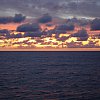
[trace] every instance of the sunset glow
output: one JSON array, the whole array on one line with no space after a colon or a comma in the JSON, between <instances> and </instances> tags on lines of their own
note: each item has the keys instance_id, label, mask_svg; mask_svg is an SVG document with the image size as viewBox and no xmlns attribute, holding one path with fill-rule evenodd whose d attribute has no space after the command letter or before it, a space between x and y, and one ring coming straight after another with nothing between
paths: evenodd
<instances>
[{"instance_id":1,"label":"sunset glow","mask_svg":"<svg viewBox=\"0 0 100 100\"><path fill-rule=\"evenodd\" d=\"M49 14L45 14L39 19L34 19L28 18L24 21L20 22L12 22L1 24L0 25L0 49L5 49L9 48L14 49L31 49L29 48L38 49L39 48L43 49L47 48L49 49L54 48L58 49L76 48L99 48L100 46L100 28L96 29L96 23L98 26L98 23L99 19L88 19L88 20L84 18L85 19L78 19L73 17L72 19L68 19L52 18ZM20 18L24 18L22 14L18 14L15 15L15 19L17 15ZM13 17L5 17L7 20L12 18L13 20ZM1 21L3 20L1 16ZM93 25L91 24L94 23Z\"/></svg>"}]
</instances>

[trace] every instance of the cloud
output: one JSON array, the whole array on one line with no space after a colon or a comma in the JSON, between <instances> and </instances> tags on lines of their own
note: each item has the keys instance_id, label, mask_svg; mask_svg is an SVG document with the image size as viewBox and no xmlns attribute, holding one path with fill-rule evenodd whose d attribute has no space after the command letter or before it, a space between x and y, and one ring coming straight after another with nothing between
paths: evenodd
<instances>
[{"instance_id":1,"label":"cloud","mask_svg":"<svg viewBox=\"0 0 100 100\"><path fill-rule=\"evenodd\" d=\"M67 19L67 23L73 24L77 24L81 26L84 26L89 24L90 22L90 20L85 18L78 19L74 17L75 18Z\"/></svg>"},{"instance_id":2,"label":"cloud","mask_svg":"<svg viewBox=\"0 0 100 100\"><path fill-rule=\"evenodd\" d=\"M26 17L21 14L15 14L15 16L13 17L0 17L0 24L5 24L13 22L15 23L19 23L25 20Z\"/></svg>"},{"instance_id":3,"label":"cloud","mask_svg":"<svg viewBox=\"0 0 100 100\"><path fill-rule=\"evenodd\" d=\"M57 29L58 30L66 31L73 30L74 30L74 25L72 24L66 23L68 24L63 24L58 26Z\"/></svg>"},{"instance_id":4,"label":"cloud","mask_svg":"<svg viewBox=\"0 0 100 100\"><path fill-rule=\"evenodd\" d=\"M21 33L15 34L10 34L10 31L6 29L2 29L4 30L0 30L0 36L3 36L5 38L22 38L22 34Z\"/></svg>"},{"instance_id":5,"label":"cloud","mask_svg":"<svg viewBox=\"0 0 100 100\"><path fill-rule=\"evenodd\" d=\"M8 38L22 38L22 34L20 33L16 34L9 35L11 36Z\"/></svg>"},{"instance_id":6,"label":"cloud","mask_svg":"<svg viewBox=\"0 0 100 100\"><path fill-rule=\"evenodd\" d=\"M52 17L48 14L44 14L41 18L38 19L38 22L41 23L47 23L52 21Z\"/></svg>"},{"instance_id":7,"label":"cloud","mask_svg":"<svg viewBox=\"0 0 100 100\"><path fill-rule=\"evenodd\" d=\"M72 16L78 16L95 17L100 17L99 8L100 10L100 0L78 0L80 2L76 2L78 1L76 0L0 0L0 10L1 10L0 12L4 12L2 13L0 13L1 17L3 15L7 15L7 14L11 15L12 13L12 15L16 13L17 12L24 14L27 16L35 17L39 16L38 17L43 14L48 13L53 16L65 17ZM7 10L8 9L10 10Z\"/></svg>"},{"instance_id":8,"label":"cloud","mask_svg":"<svg viewBox=\"0 0 100 100\"><path fill-rule=\"evenodd\" d=\"M95 19L91 22L91 30L100 30L100 19L97 18Z\"/></svg>"},{"instance_id":9,"label":"cloud","mask_svg":"<svg viewBox=\"0 0 100 100\"><path fill-rule=\"evenodd\" d=\"M18 23L19 23L25 20L26 16L24 16L21 14L15 14L14 19L13 17L13 22Z\"/></svg>"},{"instance_id":10,"label":"cloud","mask_svg":"<svg viewBox=\"0 0 100 100\"><path fill-rule=\"evenodd\" d=\"M4 24L13 22L13 17L0 17L0 24Z\"/></svg>"},{"instance_id":11,"label":"cloud","mask_svg":"<svg viewBox=\"0 0 100 100\"><path fill-rule=\"evenodd\" d=\"M63 41L64 43L68 38L69 40L69 35L68 37L64 36L56 39L59 41Z\"/></svg>"},{"instance_id":12,"label":"cloud","mask_svg":"<svg viewBox=\"0 0 100 100\"><path fill-rule=\"evenodd\" d=\"M0 30L0 36L1 40L3 38L10 38L11 37L10 34L9 30L5 29L1 29L3 30Z\"/></svg>"},{"instance_id":13,"label":"cloud","mask_svg":"<svg viewBox=\"0 0 100 100\"><path fill-rule=\"evenodd\" d=\"M20 32L35 32L40 30L40 26L37 24L29 23L27 24L23 24L17 27L17 31Z\"/></svg>"},{"instance_id":14,"label":"cloud","mask_svg":"<svg viewBox=\"0 0 100 100\"><path fill-rule=\"evenodd\" d=\"M24 37L41 37L42 33L40 32L26 32L24 35Z\"/></svg>"},{"instance_id":15,"label":"cloud","mask_svg":"<svg viewBox=\"0 0 100 100\"><path fill-rule=\"evenodd\" d=\"M87 31L83 29L78 32L71 35L73 37L77 37L79 41L86 41L88 38L89 37Z\"/></svg>"}]
</instances>

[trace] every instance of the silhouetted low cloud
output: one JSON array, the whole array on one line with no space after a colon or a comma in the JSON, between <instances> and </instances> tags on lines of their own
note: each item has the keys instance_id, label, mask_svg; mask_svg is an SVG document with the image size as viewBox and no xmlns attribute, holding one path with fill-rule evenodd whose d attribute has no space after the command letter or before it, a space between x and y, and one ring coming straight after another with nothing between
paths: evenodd
<instances>
[{"instance_id":1,"label":"silhouetted low cloud","mask_svg":"<svg viewBox=\"0 0 100 100\"><path fill-rule=\"evenodd\" d=\"M28 24L24 24L17 27L17 31L20 32L28 32L39 31L40 30L40 26L37 24L35 24L31 23L33 24L29 23Z\"/></svg>"},{"instance_id":2,"label":"silhouetted low cloud","mask_svg":"<svg viewBox=\"0 0 100 100\"><path fill-rule=\"evenodd\" d=\"M63 25L59 25L57 28L57 30L62 30L67 31L74 30L74 25L72 24L61 24Z\"/></svg>"},{"instance_id":3,"label":"silhouetted low cloud","mask_svg":"<svg viewBox=\"0 0 100 100\"><path fill-rule=\"evenodd\" d=\"M13 22L13 17L0 17L0 24L4 24Z\"/></svg>"},{"instance_id":4,"label":"silhouetted low cloud","mask_svg":"<svg viewBox=\"0 0 100 100\"><path fill-rule=\"evenodd\" d=\"M0 36L3 36L7 38L10 37L10 32L6 29L2 29L4 30L0 30Z\"/></svg>"},{"instance_id":5,"label":"silhouetted low cloud","mask_svg":"<svg viewBox=\"0 0 100 100\"><path fill-rule=\"evenodd\" d=\"M25 20L26 17L21 14L15 14L15 16L13 17L0 17L0 24L5 24L13 22L15 23L19 23Z\"/></svg>"},{"instance_id":6,"label":"silhouetted low cloud","mask_svg":"<svg viewBox=\"0 0 100 100\"><path fill-rule=\"evenodd\" d=\"M41 18L38 19L38 22L41 23L47 23L52 21L52 17L48 14L44 14Z\"/></svg>"},{"instance_id":7,"label":"silhouetted low cloud","mask_svg":"<svg viewBox=\"0 0 100 100\"><path fill-rule=\"evenodd\" d=\"M41 37L42 33L40 32L26 32L24 35L24 37Z\"/></svg>"},{"instance_id":8,"label":"silhouetted low cloud","mask_svg":"<svg viewBox=\"0 0 100 100\"><path fill-rule=\"evenodd\" d=\"M56 39L59 41L61 41L65 42L69 37L68 35L68 37L64 36Z\"/></svg>"},{"instance_id":9,"label":"silhouetted low cloud","mask_svg":"<svg viewBox=\"0 0 100 100\"><path fill-rule=\"evenodd\" d=\"M18 23L19 23L25 20L26 16L24 16L21 14L15 14L14 19L13 17L13 22Z\"/></svg>"},{"instance_id":10,"label":"silhouetted low cloud","mask_svg":"<svg viewBox=\"0 0 100 100\"><path fill-rule=\"evenodd\" d=\"M6 29L2 29L1 31L0 29L0 34L5 34L6 32L6 34L10 32Z\"/></svg>"},{"instance_id":11,"label":"silhouetted low cloud","mask_svg":"<svg viewBox=\"0 0 100 100\"><path fill-rule=\"evenodd\" d=\"M85 18L78 19L74 17L75 18L67 19L67 23L76 24L81 25L79 26L84 26L89 24L90 20L88 18L88 20Z\"/></svg>"},{"instance_id":12,"label":"silhouetted low cloud","mask_svg":"<svg viewBox=\"0 0 100 100\"><path fill-rule=\"evenodd\" d=\"M100 30L100 19L97 18L95 19L91 22L91 30Z\"/></svg>"},{"instance_id":13,"label":"silhouetted low cloud","mask_svg":"<svg viewBox=\"0 0 100 100\"><path fill-rule=\"evenodd\" d=\"M88 39L88 35L87 31L83 29L84 30L81 30L78 32L71 35L73 37L78 37L79 39L78 40L82 41L86 41Z\"/></svg>"},{"instance_id":14,"label":"silhouetted low cloud","mask_svg":"<svg viewBox=\"0 0 100 100\"><path fill-rule=\"evenodd\" d=\"M16 34L14 34L10 35L10 38L22 38L22 34L20 33Z\"/></svg>"}]
</instances>

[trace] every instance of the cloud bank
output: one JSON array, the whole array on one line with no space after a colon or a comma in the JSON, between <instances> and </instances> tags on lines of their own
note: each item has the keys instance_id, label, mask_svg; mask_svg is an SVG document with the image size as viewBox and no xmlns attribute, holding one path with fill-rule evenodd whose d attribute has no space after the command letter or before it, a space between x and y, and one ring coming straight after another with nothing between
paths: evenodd
<instances>
[{"instance_id":1,"label":"cloud bank","mask_svg":"<svg viewBox=\"0 0 100 100\"><path fill-rule=\"evenodd\" d=\"M63 17L76 16L93 17L100 17L99 8L100 10L100 0L0 0L0 16L13 15L16 13L21 13L27 16L36 17L42 15L46 13L48 13L53 16L56 17L54 16Z\"/></svg>"},{"instance_id":2,"label":"cloud bank","mask_svg":"<svg viewBox=\"0 0 100 100\"><path fill-rule=\"evenodd\" d=\"M26 17L21 14L15 14L15 16L13 17L0 17L0 24L5 24L13 22L16 23L20 23L25 20Z\"/></svg>"}]
</instances>

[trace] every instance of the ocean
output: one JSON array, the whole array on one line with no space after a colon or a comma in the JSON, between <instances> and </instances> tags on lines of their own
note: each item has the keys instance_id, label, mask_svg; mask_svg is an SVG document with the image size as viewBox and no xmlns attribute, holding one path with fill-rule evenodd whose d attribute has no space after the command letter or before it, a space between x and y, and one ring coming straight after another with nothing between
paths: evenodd
<instances>
[{"instance_id":1,"label":"ocean","mask_svg":"<svg viewBox=\"0 0 100 100\"><path fill-rule=\"evenodd\" d=\"M100 100L100 52L0 52L0 100Z\"/></svg>"}]
</instances>

